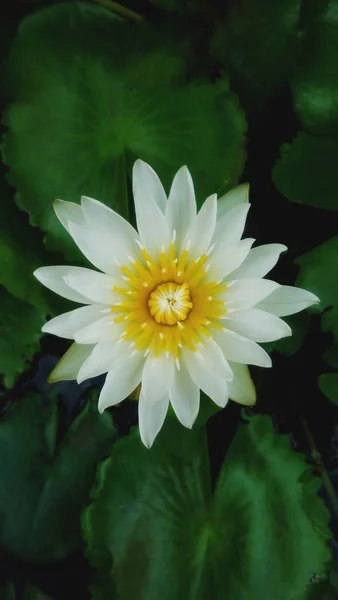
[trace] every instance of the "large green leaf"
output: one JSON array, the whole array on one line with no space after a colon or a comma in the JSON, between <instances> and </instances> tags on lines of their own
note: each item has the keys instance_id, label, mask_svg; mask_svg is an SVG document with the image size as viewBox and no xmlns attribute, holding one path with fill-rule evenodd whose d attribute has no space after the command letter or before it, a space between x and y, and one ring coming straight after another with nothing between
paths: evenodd
<instances>
[{"instance_id":1,"label":"large green leaf","mask_svg":"<svg viewBox=\"0 0 338 600\"><path fill-rule=\"evenodd\" d=\"M98 463L109 450L114 440L114 429L109 414L99 415L97 409L96 402L89 403L73 423L60 442L57 443L58 420L56 403L44 400L40 397L30 393L23 399L12 403L0 421L0 453L1 457L0 476L2 484L0 490L0 543L2 550L30 561L47 561L58 560L78 550L81 546L80 512L88 500L89 493Z\"/></svg>"},{"instance_id":2,"label":"large green leaf","mask_svg":"<svg viewBox=\"0 0 338 600\"><path fill-rule=\"evenodd\" d=\"M5 289L0 287L0 303L1 307L0 316L0 328L1 332L0 341L0 373L3 377L4 385L10 388L14 383L16 377L22 373L28 367L29 363L33 356L39 349L39 343L42 335L41 328L45 320L45 315L36 308L26 302L19 300L8 293Z\"/></svg>"},{"instance_id":3,"label":"large green leaf","mask_svg":"<svg viewBox=\"0 0 338 600\"><path fill-rule=\"evenodd\" d=\"M52 261L57 262L56 258L48 253L44 247L39 235L40 232L29 225L27 216L16 207L14 200L14 190L5 184L4 180L0 179L0 284L17 298L33 305L45 314L53 314L63 307L66 311L66 305L59 301L34 278L33 272L36 268L48 264Z\"/></svg>"},{"instance_id":4,"label":"large green leaf","mask_svg":"<svg viewBox=\"0 0 338 600\"><path fill-rule=\"evenodd\" d=\"M253 105L262 105L276 89L285 83L293 67L296 53L298 49L298 35L297 28L301 6L301 0L244 0L231 0L227 5L225 18L216 24L215 32L211 42L211 50L213 57L220 61L232 75L236 86L240 91L246 105L251 109Z\"/></svg>"},{"instance_id":5,"label":"large green leaf","mask_svg":"<svg viewBox=\"0 0 338 600\"><path fill-rule=\"evenodd\" d=\"M302 44L302 51L292 83L294 107L302 127L306 130L317 135L326 135L330 136L338 134L338 107L337 103L338 89L338 74L337 65L338 43L338 0L331 0L326 3L316 3L322 7L322 11L306 30L304 36Z\"/></svg>"},{"instance_id":6,"label":"large green leaf","mask_svg":"<svg viewBox=\"0 0 338 600\"><path fill-rule=\"evenodd\" d=\"M281 148L281 156L274 167L272 177L277 189L292 202L308 205L330 210L338 210L338 197L337 193L338 179L337 163L338 159L338 139L320 138L304 132L300 132L291 144L283 144Z\"/></svg>"},{"instance_id":7,"label":"large green leaf","mask_svg":"<svg viewBox=\"0 0 338 600\"><path fill-rule=\"evenodd\" d=\"M311 310L323 310L332 307L323 314L322 321L322 326L324 331L332 330L336 342L338 342L338 281L337 277L338 265L338 238L337 236L330 239L302 256L298 257L297 262L301 268L297 281L297 285L313 292L319 297L321 301L319 307Z\"/></svg>"},{"instance_id":8,"label":"large green leaf","mask_svg":"<svg viewBox=\"0 0 338 600\"><path fill-rule=\"evenodd\" d=\"M150 600L160 598L164 600L205 600L213 597L219 600L305 599L305 591L312 573L324 572L330 554L327 543L329 533L327 524L329 516L323 503L316 495L319 484L304 486L299 479L306 467L302 457L291 450L287 440L275 435L268 417L253 417L248 426L241 425L232 443L222 469L215 493L211 499L206 464L206 452L201 430L196 428L190 432L168 420L150 452L143 447L137 435L131 435L116 444L110 457L102 466L92 504L84 514L84 527L88 545L88 556L97 573L96 584L92 591L94 600L105 600L109 589L120 600Z\"/></svg>"},{"instance_id":9,"label":"large green leaf","mask_svg":"<svg viewBox=\"0 0 338 600\"><path fill-rule=\"evenodd\" d=\"M312 574L325 572L326 564L330 557L328 542L330 535L328 524L329 514L321 500L315 495L321 481L303 485L299 480L307 466L302 456L291 451L289 442L286 438L275 435L269 417L258 416L251 419L249 425L240 427L234 439L221 472L215 495L213 513L218 539L222 539L222 544L211 546L212 555L217 566L218 585L225 588L224 598L235 598L239 600L260 600L265 597L271 600L301 600L306 598L305 588Z\"/></svg>"},{"instance_id":10,"label":"large green leaf","mask_svg":"<svg viewBox=\"0 0 338 600\"><path fill-rule=\"evenodd\" d=\"M204 528L210 491L207 468L207 457L203 430L186 431L181 425L168 419L150 451L146 449L135 432L117 442L116 450L101 468L98 486L92 503L85 515L85 526L89 556L92 563L100 572L100 583L93 588L93 598L102 600L107 598L108 590L116 587L119 600L126 600L131 598L152 600L161 597L165 599L190 598L190 590L196 586L197 592L201 566L195 563L204 545Z\"/></svg>"},{"instance_id":11,"label":"large green leaf","mask_svg":"<svg viewBox=\"0 0 338 600\"><path fill-rule=\"evenodd\" d=\"M3 146L3 158L10 168L10 181L18 189L17 203L29 213L31 223L40 227L47 235L51 247L64 250L69 258L79 258L71 241L58 222L52 210L52 200L57 197L77 202L83 193L105 202L124 215L128 214L128 193L131 168L136 158L142 158L153 166L167 187L177 168L186 163L192 171L200 202L207 194L228 189L235 183L242 170L244 155L245 117L236 97L230 92L227 81L223 79L215 83L186 81L186 66L177 49L160 38L156 31L119 20L106 10L89 4L73 2L49 7L25 18L12 45L9 67L15 100L8 110L5 119L8 129Z\"/></svg>"},{"instance_id":12,"label":"large green leaf","mask_svg":"<svg viewBox=\"0 0 338 600\"><path fill-rule=\"evenodd\" d=\"M318 310L322 310L330 306L334 306L338 304L338 280L337 276L338 268L338 235L328 240L307 253L297 258L296 262L300 267L300 272L297 281L297 286L310 290L320 298L320 304Z\"/></svg>"}]
</instances>

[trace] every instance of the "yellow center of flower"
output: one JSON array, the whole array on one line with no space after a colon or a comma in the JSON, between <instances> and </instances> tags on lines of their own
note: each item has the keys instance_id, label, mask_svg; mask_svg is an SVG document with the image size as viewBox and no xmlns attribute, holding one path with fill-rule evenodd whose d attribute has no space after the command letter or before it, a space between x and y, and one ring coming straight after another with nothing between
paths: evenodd
<instances>
[{"instance_id":1,"label":"yellow center of flower","mask_svg":"<svg viewBox=\"0 0 338 600\"><path fill-rule=\"evenodd\" d=\"M218 295L227 288L224 284L208 281L208 254L196 258L192 257L188 249L183 250L178 256L173 242L167 251L163 250L157 257L152 257L145 249L141 249L141 259L137 261L131 259L128 265L121 266L121 285L113 287L121 299L110 308L115 317L114 321L125 325L121 338L126 341L130 341L131 349L142 352L146 355L151 351L157 356L163 352L172 354L175 359L179 358L180 349L185 346L195 351L203 336L210 336L212 328L223 329L220 322L226 311L224 302Z\"/></svg>"},{"instance_id":2,"label":"yellow center of flower","mask_svg":"<svg viewBox=\"0 0 338 600\"><path fill-rule=\"evenodd\" d=\"M184 321L188 315L193 306L190 294L189 287L187 283L178 284L173 282L159 284L150 294L148 302L148 306L151 314L157 323L169 325L176 325L178 321Z\"/></svg>"}]
</instances>

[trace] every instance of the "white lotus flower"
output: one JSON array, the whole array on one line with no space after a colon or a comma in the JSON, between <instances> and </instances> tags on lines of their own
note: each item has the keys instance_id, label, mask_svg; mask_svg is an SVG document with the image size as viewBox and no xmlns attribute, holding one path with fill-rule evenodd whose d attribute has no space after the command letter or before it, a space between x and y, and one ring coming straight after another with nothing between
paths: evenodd
<instances>
[{"instance_id":1,"label":"white lotus flower","mask_svg":"<svg viewBox=\"0 0 338 600\"><path fill-rule=\"evenodd\" d=\"M182 167L174 178L168 198L158 177L150 166L138 159L133 169L133 188L138 232L118 214L98 201L82 196L80 205L59 200L55 202L56 214L87 259L100 271L68 266L41 267L34 273L40 282L53 291L84 306L54 318L44 325L43 331L75 341L53 372L52 381L76 378L79 383L88 378L108 373L99 398L99 410L118 404L132 393L140 383L139 412L140 435L145 445L150 448L163 423L170 402L180 422L190 429L198 415L201 389L220 407L224 407L229 399L248 405L255 404L255 391L247 365L271 366L271 358L257 342L268 342L290 335L290 328L280 317L297 312L317 302L318 298L308 291L279 284L263 277L271 270L286 247L280 244L270 244L251 249L254 239L241 240L249 207L247 185L241 185L218 200L215 194L207 198L197 215L193 183L188 168Z\"/></svg>"}]
</instances>

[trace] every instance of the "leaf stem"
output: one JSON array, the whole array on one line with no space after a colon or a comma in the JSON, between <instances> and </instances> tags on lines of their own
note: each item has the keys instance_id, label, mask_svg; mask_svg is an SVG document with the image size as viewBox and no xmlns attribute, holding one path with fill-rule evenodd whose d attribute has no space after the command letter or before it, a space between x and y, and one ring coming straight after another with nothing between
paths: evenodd
<instances>
[{"instance_id":1,"label":"leaf stem","mask_svg":"<svg viewBox=\"0 0 338 600\"><path fill-rule=\"evenodd\" d=\"M313 435L305 418L301 416L301 423L306 437L308 441L312 456L318 469L328 496L329 501L335 518L338 519L338 499L330 478L325 467L320 453L316 445Z\"/></svg>"},{"instance_id":2,"label":"leaf stem","mask_svg":"<svg viewBox=\"0 0 338 600\"><path fill-rule=\"evenodd\" d=\"M97 3L117 14L118 14L128 19L137 23L141 22L143 19L142 15L141 15L126 7L125 7L118 3L112 0L93 0Z\"/></svg>"}]
</instances>

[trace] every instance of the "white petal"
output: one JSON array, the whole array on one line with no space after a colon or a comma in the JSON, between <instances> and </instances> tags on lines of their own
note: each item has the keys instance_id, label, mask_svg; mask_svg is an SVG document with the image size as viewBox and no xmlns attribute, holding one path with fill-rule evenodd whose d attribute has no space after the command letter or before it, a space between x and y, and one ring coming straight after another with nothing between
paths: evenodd
<instances>
[{"instance_id":1,"label":"white petal","mask_svg":"<svg viewBox=\"0 0 338 600\"><path fill-rule=\"evenodd\" d=\"M163 213L155 199L154 194L149 192L148 179L148 169L151 168L142 161L137 160L133 169L133 189L137 226L141 241L151 255L158 253L163 245L166 249L169 246L172 235L169 230L167 222Z\"/></svg>"},{"instance_id":2,"label":"white petal","mask_svg":"<svg viewBox=\"0 0 338 600\"><path fill-rule=\"evenodd\" d=\"M216 245L210 256L210 263L211 267L208 272L207 277L207 281L218 281L229 275L231 273L244 261L250 251L252 245L255 240L251 238L243 240L232 246L229 246L226 240L217 244Z\"/></svg>"},{"instance_id":3,"label":"white petal","mask_svg":"<svg viewBox=\"0 0 338 600\"><path fill-rule=\"evenodd\" d=\"M250 308L271 294L276 289L280 287L278 283L265 279L252 278L235 281L232 281L227 284L227 289L221 294L218 296L225 302L229 312L235 310L241 310Z\"/></svg>"},{"instance_id":4,"label":"white petal","mask_svg":"<svg viewBox=\"0 0 338 600\"><path fill-rule=\"evenodd\" d=\"M57 364L53 371L51 373L48 378L48 383L54 383L59 381L76 379L79 371L82 365L91 353L93 351L94 345L81 345L73 343Z\"/></svg>"},{"instance_id":5,"label":"white petal","mask_svg":"<svg viewBox=\"0 0 338 600\"><path fill-rule=\"evenodd\" d=\"M43 332L52 334L63 338L74 339L74 334L86 326L102 317L102 311L106 306L97 304L98 305L92 305L84 306L57 316L46 323L42 328Z\"/></svg>"},{"instance_id":6,"label":"white petal","mask_svg":"<svg viewBox=\"0 0 338 600\"><path fill-rule=\"evenodd\" d=\"M198 348L198 351L194 353L196 358L200 363L202 368L206 369L213 375L221 379L230 380L232 379L233 375L228 363L221 349L215 341L215 340L210 337L204 337L203 342Z\"/></svg>"},{"instance_id":7,"label":"white petal","mask_svg":"<svg viewBox=\"0 0 338 600\"><path fill-rule=\"evenodd\" d=\"M265 310L277 316L287 316L301 311L314 304L318 304L321 300L319 298L309 291L291 286L281 286L274 291L256 307Z\"/></svg>"},{"instance_id":8,"label":"white petal","mask_svg":"<svg viewBox=\"0 0 338 600\"><path fill-rule=\"evenodd\" d=\"M85 268L69 268L69 272L64 278L64 280L69 287L86 297L91 301L111 305L121 299L120 296L112 289L115 284L116 286L116 280L111 276Z\"/></svg>"},{"instance_id":9,"label":"white petal","mask_svg":"<svg viewBox=\"0 0 338 600\"><path fill-rule=\"evenodd\" d=\"M79 384L83 381L89 378L98 376L111 370L118 361L120 361L121 353L121 346L115 342L101 342L96 344L92 352L88 358L83 364L80 369L77 376L77 380ZM124 360L128 360L127 354ZM130 355L130 350L127 351Z\"/></svg>"},{"instance_id":10,"label":"white petal","mask_svg":"<svg viewBox=\"0 0 338 600\"><path fill-rule=\"evenodd\" d=\"M253 406L256 402L256 392L255 387L250 375L249 368L245 365L231 362L230 365L234 375L233 381L228 384L229 390L229 395L230 399L240 404L247 406Z\"/></svg>"},{"instance_id":11,"label":"white petal","mask_svg":"<svg viewBox=\"0 0 338 600\"><path fill-rule=\"evenodd\" d=\"M224 215L216 224L213 241L215 243L226 240L229 245L237 244L243 233L250 204L246 203L237 205Z\"/></svg>"},{"instance_id":12,"label":"white petal","mask_svg":"<svg viewBox=\"0 0 338 600\"><path fill-rule=\"evenodd\" d=\"M269 342L283 338L291 335L292 331L288 324L278 317L265 311L255 308L231 313L223 323L227 328L240 334L256 342Z\"/></svg>"},{"instance_id":13,"label":"white petal","mask_svg":"<svg viewBox=\"0 0 338 600\"><path fill-rule=\"evenodd\" d=\"M217 221L219 220L234 207L238 205L238 204L247 203L249 199L249 183L243 183L231 190L227 193L218 199Z\"/></svg>"},{"instance_id":14,"label":"white petal","mask_svg":"<svg viewBox=\"0 0 338 600\"><path fill-rule=\"evenodd\" d=\"M212 196L208 197L202 206L199 212L190 225L183 243L184 248L191 248L191 252L197 257L206 252L210 245L215 230L217 211L217 195L213 194Z\"/></svg>"},{"instance_id":15,"label":"white petal","mask_svg":"<svg viewBox=\"0 0 338 600\"><path fill-rule=\"evenodd\" d=\"M238 269L232 275L234 279L239 279L251 277L259 278L263 277L274 267L278 260L281 253L287 250L287 246L280 244L267 244L251 249L247 257Z\"/></svg>"},{"instance_id":16,"label":"white petal","mask_svg":"<svg viewBox=\"0 0 338 600\"><path fill-rule=\"evenodd\" d=\"M94 322L75 333L74 338L77 343L84 344L103 342L108 342L117 341L120 337L125 327L123 323L115 323L115 315L109 314Z\"/></svg>"},{"instance_id":17,"label":"white petal","mask_svg":"<svg viewBox=\"0 0 338 600\"><path fill-rule=\"evenodd\" d=\"M101 391L98 404L98 408L99 412L103 412L107 407L115 405L119 403L129 396L136 388L140 384L144 362L144 357L142 353L138 352L132 356L126 356L126 351L121 349L121 358L108 373L106 379L105 383Z\"/></svg>"},{"instance_id":18,"label":"white petal","mask_svg":"<svg viewBox=\"0 0 338 600\"><path fill-rule=\"evenodd\" d=\"M84 304L90 304L91 302L88 298L77 292L68 286L64 280L64 278L72 269L80 269L80 267L56 266L51 266L49 267L42 267L37 269L33 274L41 283L54 292L70 300Z\"/></svg>"},{"instance_id":19,"label":"white petal","mask_svg":"<svg viewBox=\"0 0 338 600\"><path fill-rule=\"evenodd\" d=\"M56 214L58 218L67 231L70 233L68 222L74 222L80 224L84 224L84 217L81 206L75 203L62 200L58 199L54 201L53 206Z\"/></svg>"},{"instance_id":20,"label":"white petal","mask_svg":"<svg viewBox=\"0 0 338 600\"><path fill-rule=\"evenodd\" d=\"M89 227L87 223L80 225L76 223L69 222L68 224L70 233L74 241L84 256L97 268L105 273L116 274L117 265L114 262L111 255L107 254L106 249L102 242L100 235L95 234Z\"/></svg>"},{"instance_id":21,"label":"white petal","mask_svg":"<svg viewBox=\"0 0 338 600\"><path fill-rule=\"evenodd\" d=\"M142 376L142 383L140 396L145 397L147 402L151 404L160 400L169 390L174 374L174 359L170 356L168 357L163 353L157 357L149 356L146 360Z\"/></svg>"},{"instance_id":22,"label":"white petal","mask_svg":"<svg viewBox=\"0 0 338 600\"><path fill-rule=\"evenodd\" d=\"M195 353L185 348L182 350L183 359L188 369L190 375L195 384L203 391L219 406L224 407L228 401L228 389L226 380L215 376L208 370L202 366Z\"/></svg>"},{"instance_id":23,"label":"white petal","mask_svg":"<svg viewBox=\"0 0 338 600\"><path fill-rule=\"evenodd\" d=\"M167 413L169 402L169 396L167 392L160 400L153 404L150 404L145 397L140 397L138 409L140 437L143 443L147 448L151 447L164 422Z\"/></svg>"},{"instance_id":24,"label":"white petal","mask_svg":"<svg viewBox=\"0 0 338 600\"><path fill-rule=\"evenodd\" d=\"M183 361L181 361L179 371L176 367L173 380L170 387L169 394L171 404L180 422L187 428L191 428L198 414L200 401L200 389L192 380L186 367Z\"/></svg>"},{"instance_id":25,"label":"white petal","mask_svg":"<svg viewBox=\"0 0 338 600\"><path fill-rule=\"evenodd\" d=\"M162 184L158 176L151 166L139 159L134 163L133 174L133 189L137 189L142 204L142 194L145 202L149 198L158 205L158 206L163 213L165 212L167 201L167 197Z\"/></svg>"},{"instance_id":26,"label":"white petal","mask_svg":"<svg viewBox=\"0 0 338 600\"><path fill-rule=\"evenodd\" d=\"M185 165L175 175L170 191L165 213L170 231L176 231L176 246L179 252L181 250L182 244L190 225L196 216L196 203L193 182L189 171Z\"/></svg>"},{"instance_id":27,"label":"white petal","mask_svg":"<svg viewBox=\"0 0 338 600\"><path fill-rule=\"evenodd\" d=\"M271 367L272 363L270 358L266 351L255 342L232 331L226 329L221 332L216 330L214 333L214 337L224 353L226 359L230 361L264 367Z\"/></svg>"},{"instance_id":28,"label":"white petal","mask_svg":"<svg viewBox=\"0 0 338 600\"><path fill-rule=\"evenodd\" d=\"M112 273L116 267L116 263L126 264L128 255L137 259L138 251L138 247L136 243L139 239L139 235L132 225L120 215L107 206L98 201L82 195L81 200L81 204L88 228L100 241L98 242L103 248L109 260L109 270L103 269L107 272Z\"/></svg>"}]
</instances>

